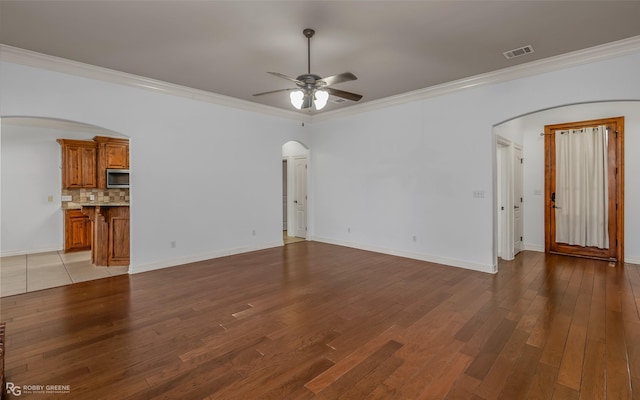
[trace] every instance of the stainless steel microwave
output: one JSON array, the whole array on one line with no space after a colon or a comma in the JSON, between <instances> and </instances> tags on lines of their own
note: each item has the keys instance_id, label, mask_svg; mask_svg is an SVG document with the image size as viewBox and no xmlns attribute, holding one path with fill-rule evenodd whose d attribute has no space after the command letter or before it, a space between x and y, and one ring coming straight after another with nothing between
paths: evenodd
<instances>
[{"instance_id":1,"label":"stainless steel microwave","mask_svg":"<svg viewBox=\"0 0 640 400\"><path fill-rule=\"evenodd\" d=\"M121 169L106 169L106 184L107 188L129 188L129 170Z\"/></svg>"}]
</instances>

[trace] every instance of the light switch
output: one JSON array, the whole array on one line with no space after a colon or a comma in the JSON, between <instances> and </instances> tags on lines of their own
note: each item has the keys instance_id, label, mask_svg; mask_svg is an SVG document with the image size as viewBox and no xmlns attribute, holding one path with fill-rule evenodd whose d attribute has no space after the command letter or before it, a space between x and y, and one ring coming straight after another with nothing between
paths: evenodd
<instances>
[{"instance_id":1,"label":"light switch","mask_svg":"<svg viewBox=\"0 0 640 400\"><path fill-rule=\"evenodd\" d=\"M73 199L71 195L65 195L61 196L61 201L65 202L72 201L72 199Z\"/></svg>"},{"instance_id":2,"label":"light switch","mask_svg":"<svg viewBox=\"0 0 640 400\"><path fill-rule=\"evenodd\" d=\"M47 198L47 200L49 203L53 202L53 196L51 195L50 194Z\"/></svg>"}]
</instances>

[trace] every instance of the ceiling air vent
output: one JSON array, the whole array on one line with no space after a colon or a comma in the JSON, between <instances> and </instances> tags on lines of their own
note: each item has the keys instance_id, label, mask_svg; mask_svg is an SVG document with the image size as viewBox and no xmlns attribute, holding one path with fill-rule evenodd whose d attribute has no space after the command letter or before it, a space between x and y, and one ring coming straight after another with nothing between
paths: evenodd
<instances>
[{"instance_id":1,"label":"ceiling air vent","mask_svg":"<svg viewBox=\"0 0 640 400\"><path fill-rule=\"evenodd\" d=\"M507 59L511 59L517 57L532 53L534 52L532 45L528 45L523 47L511 50L503 53L503 54Z\"/></svg>"},{"instance_id":2,"label":"ceiling air vent","mask_svg":"<svg viewBox=\"0 0 640 400\"><path fill-rule=\"evenodd\" d=\"M346 99L340 98L335 98L337 99L333 99L332 102L336 104L340 104L346 102Z\"/></svg>"}]
</instances>

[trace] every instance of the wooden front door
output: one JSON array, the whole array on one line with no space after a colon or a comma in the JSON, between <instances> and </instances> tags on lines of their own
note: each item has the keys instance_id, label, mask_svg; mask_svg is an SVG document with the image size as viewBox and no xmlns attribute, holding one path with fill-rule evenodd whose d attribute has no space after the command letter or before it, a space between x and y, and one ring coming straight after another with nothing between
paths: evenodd
<instances>
[{"instance_id":1,"label":"wooden front door","mask_svg":"<svg viewBox=\"0 0 640 400\"><path fill-rule=\"evenodd\" d=\"M623 172L624 136L624 117L611 118L576 122L545 126L545 248L546 252L603 259L623 261L624 228L624 176ZM608 230L609 241L608 248L603 248L563 243L556 240L556 151L556 132L567 130L599 126L607 125L608 135L607 156Z\"/></svg>"}]
</instances>

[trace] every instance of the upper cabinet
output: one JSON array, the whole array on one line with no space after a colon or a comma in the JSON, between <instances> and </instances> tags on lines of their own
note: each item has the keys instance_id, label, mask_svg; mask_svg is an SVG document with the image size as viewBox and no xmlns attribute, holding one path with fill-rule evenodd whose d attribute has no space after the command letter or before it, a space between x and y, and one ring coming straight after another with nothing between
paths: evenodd
<instances>
[{"instance_id":1,"label":"upper cabinet","mask_svg":"<svg viewBox=\"0 0 640 400\"><path fill-rule=\"evenodd\" d=\"M58 143L62 145L62 184L63 188L71 189L76 188L97 188L97 149L96 142L90 141L63 139L58 139Z\"/></svg>"},{"instance_id":2,"label":"upper cabinet","mask_svg":"<svg viewBox=\"0 0 640 400\"><path fill-rule=\"evenodd\" d=\"M85 188L106 188L106 169L129 169L129 139L97 136L92 140L57 139L62 147L62 184L64 189Z\"/></svg>"},{"instance_id":3,"label":"upper cabinet","mask_svg":"<svg viewBox=\"0 0 640 400\"><path fill-rule=\"evenodd\" d=\"M116 138L101 136L97 136L93 138L97 146L98 188L106 188L106 169L129 169L129 139Z\"/></svg>"},{"instance_id":4,"label":"upper cabinet","mask_svg":"<svg viewBox=\"0 0 640 400\"><path fill-rule=\"evenodd\" d=\"M104 163L104 169L129 169L129 139L114 138L101 136L97 136L93 139L97 143L99 162Z\"/></svg>"}]
</instances>

